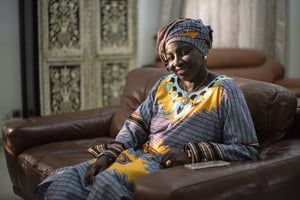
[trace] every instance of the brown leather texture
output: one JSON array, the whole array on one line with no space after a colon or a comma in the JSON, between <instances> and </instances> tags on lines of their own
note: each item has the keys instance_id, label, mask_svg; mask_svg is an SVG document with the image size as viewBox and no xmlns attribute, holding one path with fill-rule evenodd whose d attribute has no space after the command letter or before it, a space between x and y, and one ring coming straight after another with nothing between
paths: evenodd
<instances>
[{"instance_id":1,"label":"brown leather texture","mask_svg":"<svg viewBox=\"0 0 300 200\"><path fill-rule=\"evenodd\" d=\"M262 150L262 159L258 161L236 161L225 167L219 167L195 170L190 170L180 166L161 171L150 176L144 176L135 181L135 199L152 200L152 199L167 200L180 200L184 199L191 200L196 200L200 199L209 200L232 199L261 200L282 200L287 199L294 200L299 199L300 191L299 192L300 164L300 139L286 139L270 145Z\"/></svg>"},{"instance_id":2,"label":"brown leather texture","mask_svg":"<svg viewBox=\"0 0 300 200\"><path fill-rule=\"evenodd\" d=\"M262 65L266 62L267 58L262 52L256 50L250 49L246 49L224 48L214 48L209 51L209 52L207 56L207 63L210 69L217 68L224 68L245 67Z\"/></svg>"},{"instance_id":3,"label":"brown leather texture","mask_svg":"<svg viewBox=\"0 0 300 200\"><path fill-rule=\"evenodd\" d=\"M260 146L264 146L279 140L285 137L289 132L291 127L294 122L294 116L297 103L296 97L294 93L281 86L270 83L259 81L241 78L234 77L243 92L247 102L247 104L251 113L257 134L259 140Z\"/></svg>"},{"instance_id":4,"label":"brown leather texture","mask_svg":"<svg viewBox=\"0 0 300 200\"><path fill-rule=\"evenodd\" d=\"M210 71L235 77L239 77L262 81L273 83L283 86L289 89L295 93L300 98L300 78L295 78L291 79L285 77L285 69L283 65L276 61L268 57L262 52L258 50L242 48L212 48L209 52L207 56L208 57L207 64ZM156 61L150 64L146 65L146 67L164 68L163 64L158 58Z\"/></svg>"},{"instance_id":5,"label":"brown leather texture","mask_svg":"<svg viewBox=\"0 0 300 200\"><path fill-rule=\"evenodd\" d=\"M230 166L200 170L191 170L183 168L182 166L168 169L140 178L134 182L134 191L135 199L260 199L295 199L300 196L300 191L297 187L300 183L300 110L296 110L296 96L290 91L283 87L269 83L234 77L245 95L255 126L261 146L261 160L257 161L232 162ZM120 105L72 113L23 119L6 123L3 128L3 141L9 173L15 192L25 199L35 200L42 199L40 196L33 194L33 188L52 171L57 168L75 164L92 158L87 149L95 144L108 143L112 140L128 116L145 98L149 91L161 76L168 74L164 69L156 68L138 68L128 74Z\"/></svg>"},{"instance_id":6,"label":"brown leather texture","mask_svg":"<svg viewBox=\"0 0 300 200\"><path fill-rule=\"evenodd\" d=\"M5 150L6 160L10 177L15 191L26 199L39 199L33 193L33 188L52 170L57 167L61 167L66 166L64 162L71 163L79 162L79 155L71 153L77 150L80 145L74 146L73 143L80 143L82 141L90 140L90 145L86 145L82 142L82 148L86 149L82 153L87 157L83 160L90 158L87 152L87 148L91 146L95 143L97 136L106 142L113 140L109 135L109 129L111 118L117 107L117 106L103 108L85 111L48 116L30 118L17 120L5 123L2 130L3 146ZM48 159L50 155L55 155L59 152L65 152L65 157L59 161L55 160L46 161L38 157L41 156ZM61 149L56 146L57 142L64 142L65 149ZM28 154L27 151L32 151L32 154ZM48 148L50 144L54 148Z\"/></svg>"}]
</instances>

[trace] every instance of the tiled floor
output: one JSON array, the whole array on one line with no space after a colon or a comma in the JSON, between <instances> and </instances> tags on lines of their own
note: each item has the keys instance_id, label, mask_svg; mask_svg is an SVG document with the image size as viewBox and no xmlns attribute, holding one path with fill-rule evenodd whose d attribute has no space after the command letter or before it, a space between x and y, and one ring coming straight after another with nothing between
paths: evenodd
<instances>
[{"instance_id":1,"label":"tiled floor","mask_svg":"<svg viewBox=\"0 0 300 200\"><path fill-rule=\"evenodd\" d=\"M7 167L4 152L2 144L0 144L0 199L3 200L22 200L22 198L18 196L13 193L12 187L7 170Z\"/></svg>"}]
</instances>

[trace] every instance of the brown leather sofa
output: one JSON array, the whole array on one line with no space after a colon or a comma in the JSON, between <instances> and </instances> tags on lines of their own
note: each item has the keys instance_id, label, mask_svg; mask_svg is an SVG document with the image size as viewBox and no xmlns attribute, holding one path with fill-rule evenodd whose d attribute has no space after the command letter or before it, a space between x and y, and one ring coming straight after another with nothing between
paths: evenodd
<instances>
[{"instance_id":1,"label":"brown leather sofa","mask_svg":"<svg viewBox=\"0 0 300 200\"><path fill-rule=\"evenodd\" d=\"M245 95L255 126L261 147L261 161L236 161L225 167L210 168L198 170L192 170L179 166L163 170L159 172L139 178L134 183L134 198L142 200L199 199L225 199L266 200L287 199L291 200L300 198L300 109L296 110L296 99L294 94L285 88L274 84L240 78L235 78ZM32 200L42 199L37 195L33 194L33 188L52 171L60 167L77 164L93 157L86 151L89 147L101 143L108 143L114 138L126 118L145 98L149 90L160 77L168 72L158 68L138 68L128 74L120 105L72 113L16 120L6 123L3 128L3 144L10 177L14 192L25 199Z\"/></svg>"},{"instance_id":2,"label":"brown leather sofa","mask_svg":"<svg viewBox=\"0 0 300 200\"><path fill-rule=\"evenodd\" d=\"M258 50L241 48L212 48L208 54L208 60L207 62L209 70L214 72L231 76L241 77L251 79L273 83L283 86L291 90L300 98L300 78L289 78L285 77L285 68L278 62L268 57L262 52ZM162 63L158 58L156 61L146 66L148 67L163 67Z\"/></svg>"}]
</instances>

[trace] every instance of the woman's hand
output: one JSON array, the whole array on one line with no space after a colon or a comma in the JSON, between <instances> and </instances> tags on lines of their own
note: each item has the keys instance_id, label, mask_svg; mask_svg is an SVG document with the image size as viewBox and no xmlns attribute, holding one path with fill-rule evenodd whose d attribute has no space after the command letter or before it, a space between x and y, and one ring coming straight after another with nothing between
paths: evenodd
<instances>
[{"instance_id":1,"label":"woman's hand","mask_svg":"<svg viewBox=\"0 0 300 200\"><path fill-rule=\"evenodd\" d=\"M96 160L97 161L93 163L88 166L85 175L85 181L87 185L89 185L93 183L96 175L101 172L103 171L109 166L108 159L106 156L102 156Z\"/></svg>"},{"instance_id":2,"label":"woman's hand","mask_svg":"<svg viewBox=\"0 0 300 200\"><path fill-rule=\"evenodd\" d=\"M191 163L191 158L188 157L187 153L184 152L178 149L174 149L176 148L172 149L163 155L161 160L161 164L166 167L171 167L186 164Z\"/></svg>"}]
</instances>

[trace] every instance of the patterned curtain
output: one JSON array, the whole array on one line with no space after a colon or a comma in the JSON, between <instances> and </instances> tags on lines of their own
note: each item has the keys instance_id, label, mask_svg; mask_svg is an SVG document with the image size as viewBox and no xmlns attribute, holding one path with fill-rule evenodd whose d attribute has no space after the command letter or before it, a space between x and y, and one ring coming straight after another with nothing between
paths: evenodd
<instances>
[{"instance_id":1,"label":"patterned curtain","mask_svg":"<svg viewBox=\"0 0 300 200\"><path fill-rule=\"evenodd\" d=\"M277 60L286 66L287 64L287 47L288 43L287 39L288 15L288 0L205 0L187 0L183 8L184 10L182 16L184 17L197 18L203 19L204 23L208 25L211 25L214 31L214 40L213 47L226 47L249 48L261 50L268 56Z\"/></svg>"}]
</instances>

